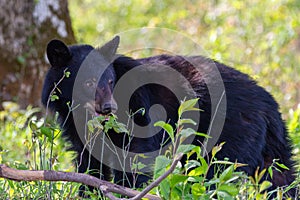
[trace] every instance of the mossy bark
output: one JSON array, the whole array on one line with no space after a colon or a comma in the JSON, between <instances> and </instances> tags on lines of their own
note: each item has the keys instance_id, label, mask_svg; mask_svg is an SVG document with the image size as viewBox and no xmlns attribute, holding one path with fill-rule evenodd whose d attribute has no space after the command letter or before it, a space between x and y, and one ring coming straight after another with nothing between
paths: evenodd
<instances>
[{"instance_id":1,"label":"mossy bark","mask_svg":"<svg viewBox=\"0 0 300 200\"><path fill-rule=\"evenodd\" d=\"M54 38L58 38L63 40L67 43L74 43L75 39L71 24L68 8L68 4L67 0L17 0L13 1L9 0L1 0L0 3L0 87L0 102L10 100L17 101L22 107L26 107L29 103L36 106L40 105L40 98L43 78L48 67L45 57L45 49L48 41Z\"/></svg>"}]
</instances>

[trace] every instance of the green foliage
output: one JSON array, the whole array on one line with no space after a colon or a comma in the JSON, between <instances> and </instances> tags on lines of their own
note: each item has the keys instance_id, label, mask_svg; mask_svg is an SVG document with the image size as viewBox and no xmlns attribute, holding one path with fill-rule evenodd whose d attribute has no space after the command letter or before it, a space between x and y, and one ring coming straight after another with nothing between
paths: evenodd
<instances>
[{"instance_id":1,"label":"green foliage","mask_svg":"<svg viewBox=\"0 0 300 200\"><path fill-rule=\"evenodd\" d=\"M88 126L89 132L94 133L95 131L100 132L98 131L102 132L103 131L107 133L109 129L113 129L116 133L128 133L128 129L127 129L126 125L123 124L117 121L117 116L113 114L109 114L111 115L102 115L95 117L88 121L87 126Z\"/></svg>"},{"instance_id":2,"label":"green foliage","mask_svg":"<svg viewBox=\"0 0 300 200\"><path fill-rule=\"evenodd\" d=\"M14 168L28 170L26 169L34 170L51 169L65 171L72 171L76 170L72 162L74 155L73 153L67 151L68 144L60 138L61 132L55 122L44 122L43 119L37 120L39 119L35 116L40 109L29 107L25 110L21 109L17 104L10 102L3 102L3 106L4 110L0 111L0 137L1 143L0 162ZM58 199L66 198L69 195L76 196L79 185L72 183L63 183L59 182L55 183L50 183L38 181L36 182L17 182L9 180L0 179L0 199L18 199L29 198L36 199L43 198L46 196Z\"/></svg>"},{"instance_id":3,"label":"green foliage","mask_svg":"<svg viewBox=\"0 0 300 200\"><path fill-rule=\"evenodd\" d=\"M30 129L26 125L28 118L33 117L31 116L39 110L30 106L25 110L20 110L20 108L17 104L10 102L3 102L2 105L4 110L0 111L0 132L1 142L0 146L2 161L4 163L13 163L14 161L18 161L24 163L30 158L27 154L28 149L24 149L23 146L28 146L30 139Z\"/></svg>"}]
</instances>

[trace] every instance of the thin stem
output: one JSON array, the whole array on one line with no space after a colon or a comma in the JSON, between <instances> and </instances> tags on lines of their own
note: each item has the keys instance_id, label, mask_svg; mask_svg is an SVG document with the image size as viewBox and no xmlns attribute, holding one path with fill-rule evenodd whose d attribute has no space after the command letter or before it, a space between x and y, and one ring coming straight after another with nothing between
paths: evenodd
<instances>
[{"instance_id":1,"label":"thin stem","mask_svg":"<svg viewBox=\"0 0 300 200\"><path fill-rule=\"evenodd\" d=\"M182 153L178 153L180 154L177 154L173 160L173 161L169 169L163 174L154 181L138 194L129 200L138 200L142 198L155 187L156 187L166 178L173 172L176 167L178 162L180 161L184 154Z\"/></svg>"}]
</instances>

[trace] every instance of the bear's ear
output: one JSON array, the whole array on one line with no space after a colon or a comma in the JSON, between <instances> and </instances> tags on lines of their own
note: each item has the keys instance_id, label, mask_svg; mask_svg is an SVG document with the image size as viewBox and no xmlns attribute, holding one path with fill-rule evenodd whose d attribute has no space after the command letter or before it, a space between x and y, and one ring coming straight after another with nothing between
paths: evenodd
<instances>
[{"instance_id":1,"label":"bear's ear","mask_svg":"<svg viewBox=\"0 0 300 200\"><path fill-rule=\"evenodd\" d=\"M68 47L62 41L54 39L55 40L52 40L48 43L47 48L46 50L48 59L50 63L53 67L62 67L66 65L67 63L71 58L71 53Z\"/></svg>"},{"instance_id":2,"label":"bear's ear","mask_svg":"<svg viewBox=\"0 0 300 200\"><path fill-rule=\"evenodd\" d=\"M115 36L113 39L102 46L98 48L97 47L98 52L100 52L104 57L105 58L109 60L111 60L115 55L117 51L118 46L120 41L120 37L119 36Z\"/></svg>"}]
</instances>

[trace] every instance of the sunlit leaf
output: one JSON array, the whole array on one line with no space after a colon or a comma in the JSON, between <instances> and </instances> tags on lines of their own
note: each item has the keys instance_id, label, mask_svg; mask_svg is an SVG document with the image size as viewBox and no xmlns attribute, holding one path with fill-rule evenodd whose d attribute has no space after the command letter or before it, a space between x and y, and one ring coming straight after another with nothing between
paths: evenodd
<instances>
[{"instance_id":1,"label":"sunlit leaf","mask_svg":"<svg viewBox=\"0 0 300 200\"><path fill-rule=\"evenodd\" d=\"M54 94L52 95L51 95L50 99L51 101L55 101L59 99L59 96Z\"/></svg>"},{"instance_id":2,"label":"sunlit leaf","mask_svg":"<svg viewBox=\"0 0 300 200\"><path fill-rule=\"evenodd\" d=\"M276 162L275 162L277 166L278 166L283 169L288 170L289 170L289 168L283 164Z\"/></svg>"},{"instance_id":3,"label":"sunlit leaf","mask_svg":"<svg viewBox=\"0 0 300 200\"><path fill-rule=\"evenodd\" d=\"M218 191L224 191L229 194L232 196L230 197L232 197L236 196L239 192L238 188L234 185L230 184L223 184L218 187Z\"/></svg>"},{"instance_id":4,"label":"sunlit leaf","mask_svg":"<svg viewBox=\"0 0 300 200\"><path fill-rule=\"evenodd\" d=\"M169 124L163 121L159 121L155 123L154 122L154 126L158 126L162 128L167 132L173 143L174 143L174 132L173 127Z\"/></svg>"},{"instance_id":5,"label":"sunlit leaf","mask_svg":"<svg viewBox=\"0 0 300 200\"><path fill-rule=\"evenodd\" d=\"M221 175L219 177L220 181L224 181L224 182L231 178L232 176L232 174L234 170L234 166L232 165L228 167L221 173Z\"/></svg>"},{"instance_id":6,"label":"sunlit leaf","mask_svg":"<svg viewBox=\"0 0 300 200\"><path fill-rule=\"evenodd\" d=\"M40 130L41 130L41 133L51 140L52 140L52 132L51 128L43 126L42 126Z\"/></svg>"},{"instance_id":7,"label":"sunlit leaf","mask_svg":"<svg viewBox=\"0 0 300 200\"><path fill-rule=\"evenodd\" d=\"M71 74L71 72L69 71L65 71L65 74L66 78L69 78Z\"/></svg>"},{"instance_id":8,"label":"sunlit leaf","mask_svg":"<svg viewBox=\"0 0 300 200\"><path fill-rule=\"evenodd\" d=\"M195 145L190 144L186 145L183 144L179 145L179 146L176 153L184 153L184 154L192 150L193 148L194 150Z\"/></svg>"},{"instance_id":9,"label":"sunlit leaf","mask_svg":"<svg viewBox=\"0 0 300 200\"><path fill-rule=\"evenodd\" d=\"M269 168L268 166L268 172L270 176L271 179L273 179L273 170L271 165Z\"/></svg>"},{"instance_id":10,"label":"sunlit leaf","mask_svg":"<svg viewBox=\"0 0 300 200\"><path fill-rule=\"evenodd\" d=\"M191 188L192 189L192 193L194 197L194 198L199 197L204 194L205 194L206 190L206 187L202 185L199 183L194 183Z\"/></svg>"},{"instance_id":11,"label":"sunlit leaf","mask_svg":"<svg viewBox=\"0 0 300 200\"><path fill-rule=\"evenodd\" d=\"M180 174L173 174L170 179L170 187L172 188L177 184L181 182L187 181L186 180L190 177Z\"/></svg>"},{"instance_id":12,"label":"sunlit leaf","mask_svg":"<svg viewBox=\"0 0 300 200\"><path fill-rule=\"evenodd\" d=\"M171 160L167 158L164 156L158 156L157 158L156 156L155 162L155 166L154 170L156 175L158 174L158 170L159 172L162 168L163 169L165 170L167 166L171 163Z\"/></svg>"},{"instance_id":13,"label":"sunlit leaf","mask_svg":"<svg viewBox=\"0 0 300 200\"><path fill-rule=\"evenodd\" d=\"M272 186L272 183L268 181L264 181L260 184L259 191L260 193L269 188Z\"/></svg>"},{"instance_id":14,"label":"sunlit leaf","mask_svg":"<svg viewBox=\"0 0 300 200\"><path fill-rule=\"evenodd\" d=\"M180 119L179 122L180 122L179 125L188 124L197 125L197 124L194 120L190 119Z\"/></svg>"},{"instance_id":15,"label":"sunlit leaf","mask_svg":"<svg viewBox=\"0 0 300 200\"><path fill-rule=\"evenodd\" d=\"M194 107L197 103L199 99L197 98L195 99L193 99L182 102L178 109L178 115L181 116L182 116L183 113L187 111L200 111L200 109Z\"/></svg>"}]
</instances>

